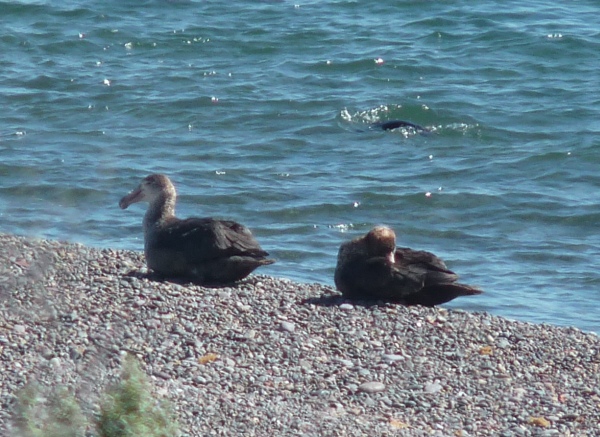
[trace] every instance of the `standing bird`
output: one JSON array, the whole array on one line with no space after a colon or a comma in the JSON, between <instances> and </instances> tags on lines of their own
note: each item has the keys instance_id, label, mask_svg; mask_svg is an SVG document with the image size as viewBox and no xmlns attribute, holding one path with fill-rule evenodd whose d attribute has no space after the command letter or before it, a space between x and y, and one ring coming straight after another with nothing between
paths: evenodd
<instances>
[{"instance_id":1,"label":"standing bird","mask_svg":"<svg viewBox=\"0 0 600 437\"><path fill-rule=\"evenodd\" d=\"M342 244L339 250L334 278L336 286L348 299L369 300L382 300L409 305L433 306L447 302L459 296L475 295L483 293L480 289L463 284L457 283L458 275L451 271L440 258L429 252L396 247L396 235L390 227L377 226L365 235Z\"/></svg>"},{"instance_id":2,"label":"standing bird","mask_svg":"<svg viewBox=\"0 0 600 437\"><path fill-rule=\"evenodd\" d=\"M147 266L156 273L167 278L190 280L195 283L212 285L227 284L244 278L260 266L271 264L275 261L267 258L268 253L262 249L247 227L233 221L199 218L177 219L175 215L176 192L174 186L166 175L152 174L143 179L138 187L120 200L119 206L123 209L136 202L147 201L149 206L143 220L144 236L144 249Z\"/></svg>"}]
</instances>

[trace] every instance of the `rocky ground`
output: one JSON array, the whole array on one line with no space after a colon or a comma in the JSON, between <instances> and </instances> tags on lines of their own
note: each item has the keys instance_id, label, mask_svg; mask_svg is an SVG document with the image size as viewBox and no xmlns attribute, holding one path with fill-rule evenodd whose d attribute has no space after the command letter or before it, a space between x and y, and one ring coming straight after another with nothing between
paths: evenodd
<instances>
[{"instance_id":1,"label":"rocky ground","mask_svg":"<svg viewBox=\"0 0 600 437\"><path fill-rule=\"evenodd\" d=\"M168 399L175 410L184 436L234 435L277 436L585 436L600 435L600 343L597 336L576 329L516 322L487 314L391 305L365 306L347 303L330 287L256 275L232 287L214 289L152 281L143 275L143 256L135 252L91 249L83 246L0 234L0 435L10 435L8 425L17 390L28 381L68 386L77 394L88 414L97 408L98 394L117 376L124 353L136 354L159 396Z\"/></svg>"}]
</instances>

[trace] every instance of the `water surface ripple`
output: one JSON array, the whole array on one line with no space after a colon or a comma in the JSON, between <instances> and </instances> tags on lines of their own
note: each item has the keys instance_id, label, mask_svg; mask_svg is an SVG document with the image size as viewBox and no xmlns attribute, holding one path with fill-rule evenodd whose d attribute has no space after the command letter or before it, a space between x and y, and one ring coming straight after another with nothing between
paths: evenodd
<instances>
[{"instance_id":1,"label":"water surface ripple","mask_svg":"<svg viewBox=\"0 0 600 437\"><path fill-rule=\"evenodd\" d=\"M481 286L487 294L454 301L447 306L489 312L523 320L569 325L600 332L599 212L600 124L600 35L596 3L585 1L562 6L549 1L467 4L382 1L368 5L360 2L218 1L2 1L0 107L0 231L72 241L94 246L142 250L142 206L120 211L116 202L150 172L169 173L180 192L178 215L202 215L236 219L249 225L278 263L263 269L262 273L331 284L338 244L382 223L396 228L400 244L436 252L469 283ZM401 118L430 128L431 133L369 130L369 123Z\"/></svg>"}]
</instances>

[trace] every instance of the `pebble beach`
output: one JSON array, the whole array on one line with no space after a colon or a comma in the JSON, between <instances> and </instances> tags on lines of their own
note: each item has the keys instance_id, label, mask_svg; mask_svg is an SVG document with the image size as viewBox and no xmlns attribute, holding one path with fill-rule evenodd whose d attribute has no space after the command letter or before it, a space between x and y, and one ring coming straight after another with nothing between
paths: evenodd
<instances>
[{"instance_id":1,"label":"pebble beach","mask_svg":"<svg viewBox=\"0 0 600 437\"><path fill-rule=\"evenodd\" d=\"M600 343L597 335L577 329L512 321L488 314L438 308L408 307L388 304L368 305L346 302L330 287L255 274L231 287L213 288L154 281L145 272L143 254L130 251L91 248L80 245L0 234L0 434L10 436L10 416L19 389L28 382L69 387L77 396L88 415L97 410L98 394L119 375L121 361L127 353L136 356L151 382L157 398L166 399L176 413L182 436L323 436L591 436L600 434Z\"/></svg>"}]
</instances>

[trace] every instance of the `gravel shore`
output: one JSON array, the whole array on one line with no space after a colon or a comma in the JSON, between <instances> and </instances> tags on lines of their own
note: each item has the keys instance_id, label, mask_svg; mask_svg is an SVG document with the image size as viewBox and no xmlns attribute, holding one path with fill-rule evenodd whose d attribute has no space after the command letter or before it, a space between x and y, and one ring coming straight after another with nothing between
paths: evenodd
<instances>
[{"instance_id":1,"label":"gravel shore","mask_svg":"<svg viewBox=\"0 0 600 437\"><path fill-rule=\"evenodd\" d=\"M16 391L28 380L71 387L89 413L97 408L98 394L117 376L124 353L136 354L159 396L168 399L175 410L184 436L232 435L279 436L587 436L600 435L600 342L597 336L576 329L511 321L485 313L391 305L364 306L347 303L332 288L317 284L300 284L284 279L254 275L232 287L212 288L152 281L144 273L143 255L137 252L93 249L79 245L0 234L0 435L9 435L8 422Z\"/></svg>"}]
</instances>

